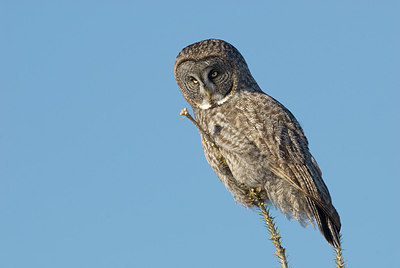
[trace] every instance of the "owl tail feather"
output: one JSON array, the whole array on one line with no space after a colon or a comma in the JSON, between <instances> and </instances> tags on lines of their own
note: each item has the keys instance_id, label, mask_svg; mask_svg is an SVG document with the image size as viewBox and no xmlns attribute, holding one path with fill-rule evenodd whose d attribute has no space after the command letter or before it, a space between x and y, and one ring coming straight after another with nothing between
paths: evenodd
<instances>
[{"instance_id":1,"label":"owl tail feather","mask_svg":"<svg viewBox=\"0 0 400 268\"><path fill-rule=\"evenodd\" d=\"M335 224L327 214L317 205L316 207L318 216L315 217L318 226L320 231L324 237L327 241L329 243L334 247L336 248L340 248L341 247L340 236L340 224L339 226ZM339 217L335 211L335 216Z\"/></svg>"}]
</instances>

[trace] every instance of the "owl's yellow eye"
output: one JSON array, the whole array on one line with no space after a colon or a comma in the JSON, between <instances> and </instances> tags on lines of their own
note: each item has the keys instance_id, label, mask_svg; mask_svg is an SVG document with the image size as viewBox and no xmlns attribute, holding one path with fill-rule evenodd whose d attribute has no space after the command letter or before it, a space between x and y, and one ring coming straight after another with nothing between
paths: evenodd
<instances>
[{"instance_id":1,"label":"owl's yellow eye","mask_svg":"<svg viewBox=\"0 0 400 268\"><path fill-rule=\"evenodd\" d=\"M218 72L217 71L213 71L211 74L211 77L214 78L218 76Z\"/></svg>"},{"instance_id":2,"label":"owl's yellow eye","mask_svg":"<svg viewBox=\"0 0 400 268\"><path fill-rule=\"evenodd\" d=\"M198 82L198 80L194 79L192 79L192 82L195 84L199 83Z\"/></svg>"}]
</instances>

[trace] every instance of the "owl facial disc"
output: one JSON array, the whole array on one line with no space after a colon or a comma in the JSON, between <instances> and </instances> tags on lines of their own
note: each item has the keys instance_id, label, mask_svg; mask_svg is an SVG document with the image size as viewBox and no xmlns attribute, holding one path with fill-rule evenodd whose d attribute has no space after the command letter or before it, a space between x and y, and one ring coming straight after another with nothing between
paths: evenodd
<instances>
[{"instance_id":1,"label":"owl facial disc","mask_svg":"<svg viewBox=\"0 0 400 268\"><path fill-rule=\"evenodd\" d=\"M196 60L187 60L180 63L176 69L176 77L183 94L190 104L201 109L208 109L221 104L226 101L230 94L233 90L235 85L234 81L236 78L235 70L230 62L219 57L214 56Z\"/></svg>"}]
</instances>

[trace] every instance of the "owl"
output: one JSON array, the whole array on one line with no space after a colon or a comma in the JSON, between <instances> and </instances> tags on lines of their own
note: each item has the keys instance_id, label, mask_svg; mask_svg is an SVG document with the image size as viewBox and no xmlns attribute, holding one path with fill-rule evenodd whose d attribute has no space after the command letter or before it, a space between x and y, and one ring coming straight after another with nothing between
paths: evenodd
<instances>
[{"instance_id":1,"label":"owl","mask_svg":"<svg viewBox=\"0 0 400 268\"><path fill-rule=\"evenodd\" d=\"M174 72L177 83L185 99L192 107L195 119L208 136L214 140L212 144L205 134L200 136L206 159L219 178L231 193L236 201L246 207L252 207L254 203L249 202L247 189L259 189L263 200L277 208L289 218L295 218L304 226L315 222L325 239L334 247L340 247L340 218L332 203L329 192L322 178L321 171L316 161L309 151L307 139L299 123L289 110L276 100L262 91L251 74L243 57L235 47L225 41L214 39L209 39L189 45L180 52L175 61ZM225 162L222 163L220 153ZM217 152L214 147L219 147Z\"/></svg>"}]
</instances>

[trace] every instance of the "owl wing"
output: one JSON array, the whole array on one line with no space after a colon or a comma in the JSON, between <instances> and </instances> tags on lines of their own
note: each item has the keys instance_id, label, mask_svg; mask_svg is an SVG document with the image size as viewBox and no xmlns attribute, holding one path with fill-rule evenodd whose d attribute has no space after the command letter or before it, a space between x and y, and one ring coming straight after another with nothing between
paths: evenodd
<instances>
[{"instance_id":1,"label":"owl wing","mask_svg":"<svg viewBox=\"0 0 400 268\"><path fill-rule=\"evenodd\" d=\"M263 93L252 93L247 98L245 95L242 108L249 110L243 114L246 114L248 124L254 129L250 134L250 138L256 145L261 152L268 155L268 168L277 176L283 179L289 183L304 194L317 224L321 232L330 244L336 246L340 245L340 237L339 233L341 225L339 216L332 204L329 192L322 178L320 169L317 163L309 151L307 139L300 125L292 114L282 105L278 101Z\"/></svg>"}]
</instances>

